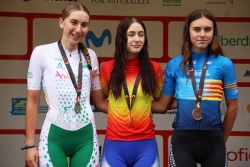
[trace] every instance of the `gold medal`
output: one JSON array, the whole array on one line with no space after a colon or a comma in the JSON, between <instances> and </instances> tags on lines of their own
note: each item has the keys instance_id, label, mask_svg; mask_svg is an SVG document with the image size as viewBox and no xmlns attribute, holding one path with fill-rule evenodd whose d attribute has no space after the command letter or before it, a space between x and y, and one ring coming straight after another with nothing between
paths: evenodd
<instances>
[{"instance_id":1,"label":"gold medal","mask_svg":"<svg viewBox=\"0 0 250 167\"><path fill-rule=\"evenodd\" d=\"M202 118L202 112L200 108L196 108L192 111L192 115L195 120L201 120Z\"/></svg>"},{"instance_id":2,"label":"gold medal","mask_svg":"<svg viewBox=\"0 0 250 167\"><path fill-rule=\"evenodd\" d=\"M80 108L80 104L81 103L77 102L76 101L74 109L76 113L76 114L80 113L81 107Z\"/></svg>"}]
</instances>

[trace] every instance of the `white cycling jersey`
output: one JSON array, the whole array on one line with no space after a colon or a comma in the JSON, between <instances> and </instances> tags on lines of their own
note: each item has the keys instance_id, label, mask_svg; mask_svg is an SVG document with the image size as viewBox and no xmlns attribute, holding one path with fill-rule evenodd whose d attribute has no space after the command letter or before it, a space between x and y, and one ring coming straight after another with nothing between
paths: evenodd
<instances>
[{"instance_id":1,"label":"white cycling jersey","mask_svg":"<svg viewBox=\"0 0 250 167\"><path fill-rule=\"evenodd\" d=\"M74 108L76 102L76 98L77 94L75 89L70 78L69 74L62 57L58 45L56 41L54 43L43 45L38 46L33 50L30 61L27 78L27 86L28 90L39 90L42 84L45 95L46 101L48 105L48 111L46 116L46 120L57 126L66 130L77 130L94 121L94 117L90 103L89 99L91 90L101 89L99 77L99 66L97 57L94 51L90 49L88 49L89 54L91 58L91 62L93 71L95 72L95 76L91 79L89 69L88 69L86 60L81 51L82 63L82 88L80 104L81 104L81 112L78 114L75 113ZM73 72L75 76L76 82L78 79L78 69L80 57L79 56L78 49L74 50L71 54L67 49L63 48L66 54Z\"/></svg>"}]
</instances>

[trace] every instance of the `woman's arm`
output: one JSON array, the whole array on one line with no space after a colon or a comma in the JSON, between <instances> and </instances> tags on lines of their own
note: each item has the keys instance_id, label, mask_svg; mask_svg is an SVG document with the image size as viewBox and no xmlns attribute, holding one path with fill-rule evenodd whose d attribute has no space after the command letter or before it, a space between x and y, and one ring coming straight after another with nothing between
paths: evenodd
<instances>
[{"instance_id":1,"label":"woman's arm","mask_svg":"<svg viewBox=\"0 0 250 167\"><path fill-rule=\"evenodd\" d=\"M36 125L38 115L38 111L40 100L40 90L28 90L27 98L26 111L25 123L26 129L26 137L25 146L30 146L35 145L34 140ZM26 149L26 160L30 167L37 167L38 165L38 154L36 149L35 147L33 148Z\"/></svg>"},{"instance_id":2,"label":"woman's arm","mask_svg":"<svg viewBox=\"0 0 250 167\"><path fill-rule=\"evenodd\" d=\"M223 135L225 143L226 142L227 142L229 136L234 124L238 111L238 99L233 99L231 100L226 100L227 110L223 121L222 130Z\"/></svg>"},{"instance_id":3,"label":"woman's arm","mask_svg":"<svg viewBox=\"0 0 250 167\"><path fill-rule=\"evenodd\" d=\"M100 75L98 74L92 78L91 81L92 89L91 87L90 97L90 101L91 105L94 105L95 109L107 114L108 112L108 102L106 98L105 97L102 86L101 85L100 79Z\"/></svg>"},{"instance_id":4,"label":"woman's arm","mask_svg":"<svg viewBox=\"0 0 250 167\"><path fill-rule=\"evenodd\" d=\"M102 112L107 114L108 112L108 102L106 98L105 100L104 94L102 89L98 89L96 90L92 90L90 94L90 97L91 101L95 108L96 109Z\"/></svg>"},{"instance_id":5,"label":"woman's arm","mask_svg":"<svg viewBox=\"0 0 250 167\"><path fill-rule=\"evenodd\" d=\"M172 100L170 104L167 109L168 110L177 109L177 102L176 97L172 97Z\"/></svg>"},{"instance_id":6,"label":"woman's arm","mask_svg":"<svg viewBox=\"0 0 250 167\"><path fill-rule=\"evenodd\" d=\"M167 109L172 109L177 108L177 105L176 100L173 96L169 96L162 94L161 94L159 99L158 100L154 100L152 103L152 105L151 109L153 113L162 113L162 114L166 112Z\"/></svg>"}]
</instances>

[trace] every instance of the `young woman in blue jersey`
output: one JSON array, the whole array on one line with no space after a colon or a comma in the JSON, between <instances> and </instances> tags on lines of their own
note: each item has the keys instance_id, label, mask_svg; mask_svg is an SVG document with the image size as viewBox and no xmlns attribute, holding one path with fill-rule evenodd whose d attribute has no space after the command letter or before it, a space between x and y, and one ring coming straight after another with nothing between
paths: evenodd
<instances>
[{"instance_id":1,"label":"young woman in blue jersey","mask_svg":"<svg viewBox=\"0 0 250 167\"><path fill-rule=\"evenodd\" d=\"M26 119L26 139L24 148L26 151L26 161L29 167L68 167L68 163L66 157L70 157L70 167L81 167L90 166L95 167L99 166L99 151L94 116L90 103L90 96L93 103L97 109L107 113L107 102L104 98L102 89L100 85L99 74L99 66L96 54L93 50L89 49L81 42L87 34L90 21L90 14L88 10L84 5L76 3L70 3L63 9L61 17L59 19L59 25L63 32L62 37L59 41L52 43L35 47L31 55L28 73L32 74L27 80L28 93L27 96ZM45 94L46 101L48 105L48 110L41 132L37 151L34 139L39 106L41 83Z\"/></svg>"},{"instance_id":2,"label":"young woman in blue jersey","mask_svg":"<svg viewBox=\"0 0 250 167\"><path fill-rule=\"evenodd\" d=\"M238 91L235 71L234 66L231 60L224 56L223 52L218 40L218 30L215 18L208 10L195 10L188 15L184 25L182 43L182 55L176 57L170 60L166 68L166 72L164 80L164 86L159 100L152 103L152 111L158 113L164 113L170 103L173 96L176 95L177 105L177 113L174 120L173 125L174 130L172 136L169 157L170 167L181 167L185 166L192 167L196 167L198 162L203 167L227 167L226 149L225 144L233 127L238 110ZM220 103L223 97L223 92L225 97L227 108L223 122L220 109Z\"/></svg>"}]
</instances>

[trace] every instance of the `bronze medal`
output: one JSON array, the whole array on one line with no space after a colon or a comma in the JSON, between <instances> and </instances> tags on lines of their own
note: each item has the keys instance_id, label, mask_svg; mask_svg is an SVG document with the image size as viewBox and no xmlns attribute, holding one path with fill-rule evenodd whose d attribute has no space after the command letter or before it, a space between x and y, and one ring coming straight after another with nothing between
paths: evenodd
<instances>
[{"instance_id":1,"label":"bronze medal","mask_svg":"<svg viewBox=\"0 0 250 167\"><path fill-rule=\"evenodd\" d=\"M74 109L76 113L76 114L80 113L81 107L80 108L80 104L81 103L77 102L76 101Z\"/></svg>"},{"instance_id":2,"label":"bronze medal","mask_svg":"<svg viewBox=\"0 0 250 167\"><path fill-rule=\"evenodd\" d=\"M200 108L196 108L192 111L192 115L195 120L201 120L202 118L202 112Z\"/></svg>"}]
</instances>

